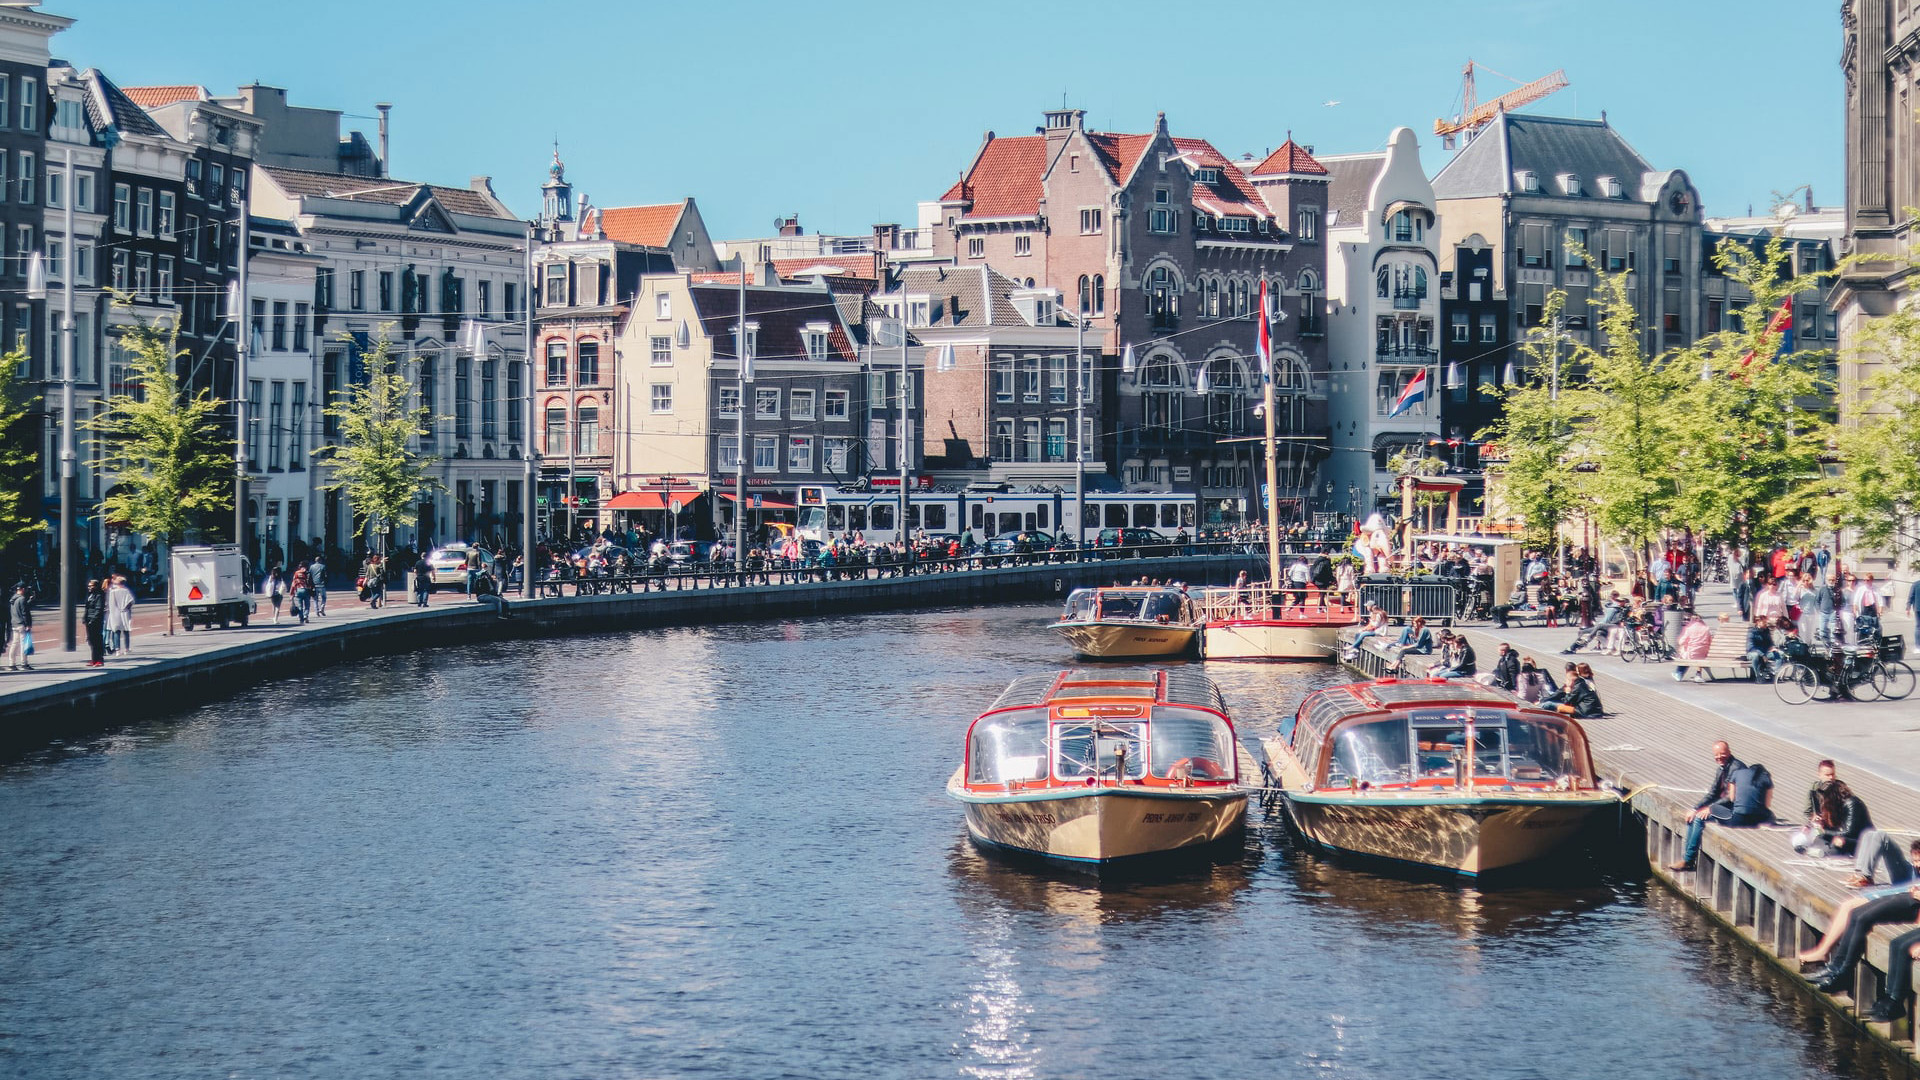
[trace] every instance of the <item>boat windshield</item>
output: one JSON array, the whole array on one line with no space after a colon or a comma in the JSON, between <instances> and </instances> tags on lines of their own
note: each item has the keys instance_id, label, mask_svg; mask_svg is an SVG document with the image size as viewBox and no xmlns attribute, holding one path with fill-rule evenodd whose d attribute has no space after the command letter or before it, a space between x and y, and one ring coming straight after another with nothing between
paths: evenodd
<instances>
[{"instance_id":1,"label":"boat windshield","mask_svg":"<svg viewBox=\"0 0 1920 1080\"><path fill-rule=\"evenodd\" d=\"M1011 711L983 718L974 725L969 750L969 784L1004 784L1016 781L1042 780L1046 777L1048 718L1044 708Z\"/></svg>"},{"instance_id":2,"label":"boat windshield","mask_svg":"<svg viewBox=\"0 0 1920 1080\"><path fill-rule=\"evenodd\" d=\"M1073 592L1068 598L1063 618L1069 621L1085 622L1106 621L1184 622L1181 595L1171 591L1084 589Z\"/></svg>"},{"instance_id":3,"label":"boat windshield","mask_svg":"<svg viewBox=\"0 0 1920 1080\"><path fill-rule=\"evenodd\" d=\"M1327 767L1326 785L1336 787L1359 783L1377 787L1460 776L1460 760L1467 747L1467 715L1460 709L1430 709L1395 717L1340 725L1332 736L1332 755ZM1564 777L1589 775L1583 739L1565 719L1475 709L1472 715L1474 775L1477 780L1504 780L1523 785L1552 785Z\"/></svg>"},{"instance_id":4,"label":"boat windshield","mask_svg":"<svg viewBox=\"0 0 1920 1080\"><path fill-rule=\"evenodd\" d=\"M1359 783L1375 786L1386 784L1403 784L1410 781L1408 730L1406 718L1397 716L1370 722L1353 724L1340 728L1333 737L1332 759L1328 765L1327 786L1338 787Z\"/></svg>"},{"instance_id":5,"label":"boat windshield","mask_svg":"<svg viewBox=\"0 0 1920 1080\"><path fill-rule=\"evenodd\" d=\"M1225 721L1209 713L1189 709L1161 708L1154 711L1150 725L1150 770L1153 776L1165 779L1233 780L1235 758L1232 732Z\"/></svg>"},{"instance_id":6,"label":"boat windshield","mask_svg":"<svg viewBox=\"0 0 1920 1080\"><path fill-rule=\"evenodd\" d=\"M1109 778L1137 778L1144 775L1146 763L1142 754L1146 724L1138 721L1116 722L1105 720L1062 722L1054 724L1054 775L1060 780L1076 780L1094 777Z\"/></svg>"}]
</instances>

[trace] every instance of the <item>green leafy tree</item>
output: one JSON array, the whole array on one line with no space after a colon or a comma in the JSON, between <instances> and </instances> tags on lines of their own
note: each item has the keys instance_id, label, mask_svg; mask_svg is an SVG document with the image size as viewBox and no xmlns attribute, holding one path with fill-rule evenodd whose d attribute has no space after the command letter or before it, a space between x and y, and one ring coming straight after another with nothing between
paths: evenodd
<instances>
[{"instance_id":1,"label":"green leafy tree","mask_svg":"<svg viewBox=\"0 0 1920 1080\"><path fill-rule=\"evenodd\" d=\"M0 554L18 542L43 530L44 525L25 504L27 494L33 491L36 477L35 431L29 419L38 399L27 388L25 373L28 356L23 337L13 348L0 355Z\"/></svg>"},{"instance_id":2,"label":"green leafy tree","mask_svg":"<svg viewBox=\"0 0 1920 1080\"><path fill-rule=\"evenodd\" d=\"M89 465L116 478L100 507L108 519L124 523L133 531L177 544L190 528L223 512L230 515L234 493L232 441L217 422L222 403L205 390L189 395L175 374L175 360L182 355L174 326L138 322L124 333L120 342L129 355L128 391L109 396L104 411L89 421L96 455Z\"/></svg>"},{"instance_id":3,"label":"green leafy tree","mask_svg":"<svg viewBox=\"0 0 1920 1080\"><path fill-rule=\"evenodd\" d=\"M394 357L390 338L391 324L383 325L361 357L367 380L329 403L324 413L339 423L340 442L315 449L314 456L332 470L325 490L343 492L353 509L358 530L373 522L383 537L397 526L417 522L419 498L444 486L431 474L440 459L414 449L415 441L430 434L434 416L428 406L411 404L413 385Z\"/></svg>"},{"instance_id":4,"label":"green leafy tree","mask_svg":"<svg viewBox=\"0 0 1920 1080\"><path fill-rule=\"evenodd\" d=\"M1820 372L1831 354L1822 350L1783 350L1795 297L1822 286L1829 274L1793 274L1790 249L1776 234L1757 244L1729 238L1713 256L1730 285L1752 296L1736 328L1709 335L1675 357L1671 366L1685 381L1675 388L1674 517L1711 538L1732 539L1743 520L1754 538L1764 542L1814 526L1818 504L1829 485L1819 462L1831 436L1831 421L1821 408L1830 387Z\"/></svg>"},{"instance_id":5,"label":"green leafy tree","mask_svg":"<svg viewBox=\"0 0 1920 1080\"><path fill-rule=\"evenodd\" d=\"M1560 397L1555 386L1559 344L1555 339L1537 334L1528 336L1520 350L1526 359L1526 378L1510 382L1502 391L1504 406L1501 417L1475 437L1496 448L1489 458L1501 458L1499 464L1490 464L1489 471L1498 477L1499 500L1505 509L1523 520L1527 544L1550 548L1561 525L1572 517L1580 502L1576 475L1569 470L1569 455L1576 432L1570 398ZM1551 325L1563 312L1566 295L1557 291L1547 299L1543 322Z\"/></svg>"},{"instance_id":6,"label":"green leafy tree","mask_svg":"<svg viewBox=\"0 0 1920 1080\"><path fill-rule=\"evenodd\" d=\"M1872 322L1862 338L1861 351L1878 365L1858 390L1857 409L1848 411L1859 418L1836 429L1833 441L1841 467L1822 512L1854 530L1862 544L1889 552L1912 565L1920 554L1920 311L1902 309Z\"/></svg>"},{"instance_id":7,"label":"green leafy tree","mask_svg":"<svg viewBox=\"0 0 1920 1080\"><path fill-rule=\"evenodd\" d=\"M1418 477L1443 476L1449 465L1442 459L1409 450L1391 455L1387 463L1389 471L1396 477L1410 475ZM1429 528L1432 527L1433 511L1447 502L1447 496L1444 492L1420 491L1415 494L1415 507L1425 510Z\"/></svg>"}]
</instances>

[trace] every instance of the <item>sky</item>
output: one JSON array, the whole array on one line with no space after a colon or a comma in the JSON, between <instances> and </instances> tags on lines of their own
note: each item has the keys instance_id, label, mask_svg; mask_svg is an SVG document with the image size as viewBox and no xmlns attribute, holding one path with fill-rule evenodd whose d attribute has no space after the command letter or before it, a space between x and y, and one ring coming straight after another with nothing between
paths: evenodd
<instances>
[{"instance_id":1,"label":"sky","mask_svg":"<svg viewBox=\"0 0 1920 1080\"><path fill-rule=\"evenodd\" d=\"M585 0L567 4L463 0L43 0L43 10L79 19L54 41L54 55L128 85L197 82L220 94L254 82L287 88L291 104L341 110L373 138L373 102L393 101L391 172L401 179L458 185L483 174L516 213L533 216L556 138L576 193L603 207L695 199L716 239L769 236L775 217L797 213L809 232L866 233L875 222L913 222L916 202L937 198L967 166L984 133L1027 134L1063 99L1100 131L1146 132L1163 110L1175 135L1204 137L1229 156L1276 147L1290 135L1324 154L1379 149L1398 125L1416 129L1429 175L1448 158L1431 131L1434 118L1458 111L1461 69L1469 58L1523 82L1563 67L1572 85L1524 111L1609 120L1656 169L1685 169L1712 216L1766 211L1779 194L1810 184L1819 205L1840 205L1844 169L1838 4L1795 0L1489 0L1459 6L1423 0L1337 0L1331 3L1210 6L1140 2L920 4ZM1515 85L1482 70L1481 100Z\"/></svg>"}]
</instances>

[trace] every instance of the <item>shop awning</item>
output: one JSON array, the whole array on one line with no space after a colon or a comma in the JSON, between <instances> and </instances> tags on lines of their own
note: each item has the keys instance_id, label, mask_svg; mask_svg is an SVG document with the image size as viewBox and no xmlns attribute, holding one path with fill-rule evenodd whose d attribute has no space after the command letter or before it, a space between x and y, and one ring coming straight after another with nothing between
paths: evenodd
<instances>
[{"instance_id":1,"label":"shop awning","mask_svg":"<svg viewBox=\"0 0 1920 1080\"><path fill-rule=\"evenodd\" d=\"M792 501L768 496L758 496L761 500L757 508L766 509L792 509L796 506ZM721 493L721 497L729 502L735 501L735 495L731 493ZM750 501L757 496L749 493L749 509L755 508Z\"/></svg>"},{"instance_id":2,"label":"shop awning","mask_svg":"<svg viewBox=\"0 0 1920 1080\"><path fill-rule=\"evenodd\" d=\"M694 489L683 489L670 491L631 491L618 494L604 504L605 509L618 510L639 510L668 511L672 509L671 503L677 500L683 508L702 495L702 491Z\"/></svg>"}]
</instances>

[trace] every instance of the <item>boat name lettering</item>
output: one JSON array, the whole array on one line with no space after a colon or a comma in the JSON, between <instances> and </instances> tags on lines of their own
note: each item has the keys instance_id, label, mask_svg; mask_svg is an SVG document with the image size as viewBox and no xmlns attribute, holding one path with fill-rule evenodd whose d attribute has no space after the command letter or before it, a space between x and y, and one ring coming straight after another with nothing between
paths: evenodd
<instances>
[{"instance_id":1,"label":"boat name lettering","mask_svg":"<svg viewBox=\"0 0 1920 1080\"><path fill-rule=\"evenodd\" d=\"M1148 813L1143 816L1143 824L1194 822L1200 821L1203 815L1198 811L1183 813Z\"/></svg>"}]
</instances>

